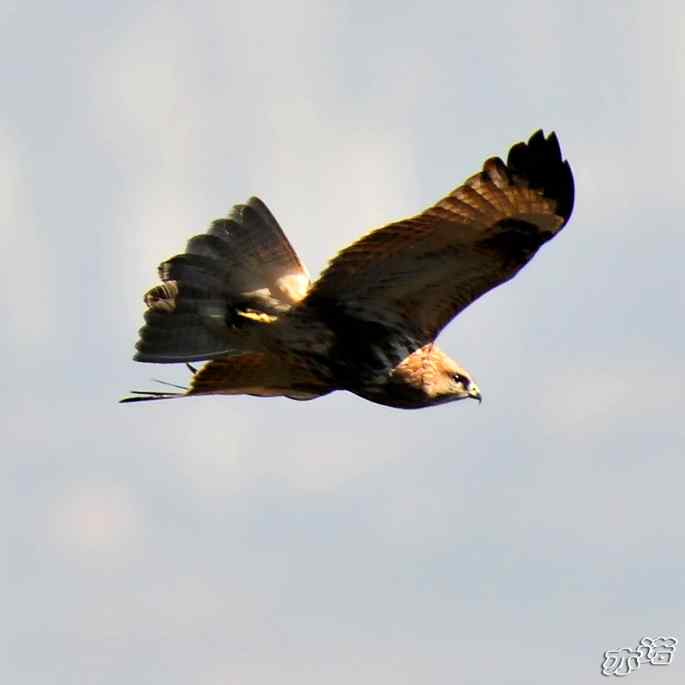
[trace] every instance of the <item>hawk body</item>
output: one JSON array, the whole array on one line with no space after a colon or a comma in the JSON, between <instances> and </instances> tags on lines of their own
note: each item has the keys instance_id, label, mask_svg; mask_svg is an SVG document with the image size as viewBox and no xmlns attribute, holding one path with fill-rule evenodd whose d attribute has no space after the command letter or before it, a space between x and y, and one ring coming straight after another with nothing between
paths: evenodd
<instances>
[{"instance_id":1,"label":"hawk body","mask_svg":"<svg viewBox=\"0 0 685 685\"><path fill-rule=\"evenodd\" d=\"M135 360L162 363L210 360L193 378L186 393L139 393L128 401L208 394L245 394L312 399L336 390L347 390L376 403L402 408L419 408L470 397L480 400L480 393L469 373L439 350L434 340L449 321L482 294L513 277L567 222L573 208L574 190L571 168L562 158L556 136L538 131L526 142L511 147L506 164L498 158L487 159L482 170L422 214L376 229L338 253L314 284L270 211L257 197L235 207L228 217L214 222L207 233L191 238L185 252L159 265L160 284L144 295L147 308Z\"/></svg>"}]
</instances>

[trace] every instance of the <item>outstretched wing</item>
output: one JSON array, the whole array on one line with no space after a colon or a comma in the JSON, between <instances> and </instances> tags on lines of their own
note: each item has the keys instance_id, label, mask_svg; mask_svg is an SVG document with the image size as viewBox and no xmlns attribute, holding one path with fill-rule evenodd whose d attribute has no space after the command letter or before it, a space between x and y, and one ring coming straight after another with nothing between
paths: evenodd
<instances>
[{"instance_id":1,"label":"outstretched wing","mask_svg":"<svg viewBox=\"0 0 685 685\"><path fill-rule=\"evenodd\" d=\"M245 394L264 397L285 396L291 399L302 400L313 399L332 391L333 387L310 370L307 366L300 363L298 359L286 354L280 355L264 352L251 352L222 358L209 362L193 376L188 395L226 394L230 395Z\"/></svg>"},{"instance_id":2,"label":"outstretched wing","mask_svg":"<svg viewBox=\"0 0 685 685\"><path fill-rule=\"evenodd\" d=\"M311 364L302 364L300 359L287 354L280 355L267 352L245 352L219 358L211 361L198 371L188 363L188 367L193 374L189 388L159 380L155 382L185 391L131 391L132 396L121 399L120 403L126 403L168 399L200 395L214 395L218 394L231 395L245 394L263 397L283 396L297 400L309 400L332 392L335 388L328 378L312 370Z\"/></svg>"},{"instance_id":3,"label":"outstretched wing","mask_svg":"<svg viewBox=\"0 0 685 685\"><path fill-rule=\"evenodd\" d=\"M506 165L498 158L487 159L482 170L436 204L417 216L387 225L368 234L339 253L311 288L302 305L323 308L365 321L411 332L420 345L431 341L450 320L480 296L514 276L533 256L541 245L553 237L567 222L573 208L574 186L570 166L562 158L556 135L552 132L547 138L538 130L527 143L521 142L511 148Z\"/></svg>"}]
</instances>

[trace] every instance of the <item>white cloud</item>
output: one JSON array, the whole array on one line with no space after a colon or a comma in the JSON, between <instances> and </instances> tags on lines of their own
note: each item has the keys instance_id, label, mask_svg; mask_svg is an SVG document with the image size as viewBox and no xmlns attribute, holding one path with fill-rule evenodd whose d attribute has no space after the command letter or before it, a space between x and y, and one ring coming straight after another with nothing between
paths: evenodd
<instances>
[{"instance_id":1,"label":"white cloud","mask_svg":"<svg viewBox=\"0 0 685 685\"><path fill-rule=\"evenodd\" d=\"M4 256L3 267L0 271L0 301L2 305L3 327L8 338L21 342L29 351L44 343L54 330L57 286L55 265L51 258L48 241L39 232L33 217L33 208L38 199L32 196L28 174L29 161L23 157L14 132L6 122L0 121L0 224L3 228L0 238L0 247Z\"/></svg>"},{"instance_id":2,"label":"white cloud","mask_svg":"<svg viewBox=\"0 0 685 685\"><path fill-rule=\"evenodd\" d=\"M125 566L137 549L140 539L142 523L140 513L131 492L122 485L102 482L74 482L69 489L58 496L50 512L50 521L46 522L52 529L53 539L63 554L87 568L105 568Z\"/></svg>"},{"instance_id":3,"label":"white cloud","mask_svg":"<svg viewBox=\"0 0 685 685\"><path fill-rule=\"evenodd\" d=\"M456 674L464 681L511 680L583 682L599 669L599 651L621 643L610 631L662 629L680 620L668 592L677 587L683 564L675 522L682 519L680 387L683 327L679 316L682 180L678 172L682 7L675 2L622 8L529 2L503 8L436 3L418 6L320 2L62 7L36 28L35 8L16 10L11 29L26 52L5 50L9 95L0 134L0 201L5 259L1 277L10 381L5 404L8 521L13 526L9 618L13 627L13 663L3 681L70 682L322 682L419 682ZM156 265L228 207L255 192L265 198L314 273L334 251L373 226L418 210L538 125L555 126L578 179L578 208L566 231L516 280L474 307L445 335L446 343L485 386L484 407L454 405L410 414L387 410L342 393L310 403L223 397L114 408L116 393L137 378L185 373L131 364L127 356L140 318L141 292L153 282ZM36 168L60 168L70 188L87 188L110 201L97 238L80 240L93 224L77 225L68 199L52 209L49 240L34 219L43 214ZM72 150L88 167L59 158L33 126L68 116L57 150ZM71 344L69 366L31 355L34 340ZM51 94L39 116L26 91ZM59 241L61 263L53 264L53 241ZM11 373L29 359L31 373Z\"/></svg>"},{"instance_id":4,"label":"white cloud","mask_svg":"<svg viewBox=\"0 0 685 685\"><path fill-rule=\"evenodd\" d=\"M644 425L649 419L662 415L677 403L680 392L680 384L677 375L653 368L654 363L652 359L619 360L599 368L576 368L564 369L557 375L546 379L544 393L540 400L540 418L545 430L562 435L577 433L587 436L603 433L625 422L630 423L638 421Z\"/></svg>"}]
</instances>

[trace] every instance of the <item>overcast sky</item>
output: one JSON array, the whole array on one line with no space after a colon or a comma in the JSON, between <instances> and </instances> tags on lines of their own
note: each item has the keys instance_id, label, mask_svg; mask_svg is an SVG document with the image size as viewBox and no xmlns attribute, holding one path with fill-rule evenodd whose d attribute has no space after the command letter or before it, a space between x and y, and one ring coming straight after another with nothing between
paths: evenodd
<instances>
[{"instance_id":1,"label":"overcast sky","mask_svg":"<svg viewBox=\"0 0 685 685\"><path fill-rule=\"evenodd\" d=\"M685 470L683 278L685 179L681 163L685 141L685 7L682 2L462 2L202 2L196 3L6 2L0 5L0 214L3 263L0 273L0 313L3 323L3 522L9 543L7 592L1 608L10 646L0 681L14 685L224 685L582 684L608 681L599 674L604 650L635 646L641 637L675 636L684 642L670 667L641 666L628 683L671 685L685 680ZM482 298L443 333L440 345L473 373L486 399L409 412L380 407L341 392L310 403L225 397L128 406L116 403L130 388L150 388L150 378L185 381L185 369L130 361L143 312L142 293L156 282L156 266L233 205L256 193L267 202L314 275L340 247L375 225L419 211L539 127L556 131L576 177L577 205L568 227L513 281Z\"/></svg>"}]
</instances>

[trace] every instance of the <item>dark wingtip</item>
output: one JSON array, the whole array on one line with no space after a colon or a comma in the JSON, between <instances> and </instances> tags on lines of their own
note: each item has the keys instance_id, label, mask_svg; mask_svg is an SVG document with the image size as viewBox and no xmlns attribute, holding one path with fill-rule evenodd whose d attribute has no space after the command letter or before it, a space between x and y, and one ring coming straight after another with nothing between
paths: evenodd
<instances>
[{"instance_id":1,"label":"dark wingtip","mask_svg":"<svg viewBox=\"0 0 685 685\"><path fill-rule=\"evenodd\" d=\"M118 401L119 404L137 402L150 400L153 399L159 399L155 397L126 397L119 400Z\"/></svg>"},{"instance_id":2,"label":"dark wingtip","mask_svg":"<svg viewBox=\"0 0 685 685\"><path fill-rule=\"evenodd\" d=\"M118 403L122 404L123 403L127 403L143 401L150 399L157 399L155 398L133 397L127 397L119 400Z\"/></svg>"},{"instance_id":3,"label":"dark wingtip","mask_svg":"<svg viewBox=\"0 0 685 685\"><path fill-rule=\"evenodd\" d=\"M132 390L131 394L140 396L134 397L126 397L119 400L118 403L127 403L147 401L171 399L185 396L186 393L158 392L154 391L138 391Z\"/></svg>"},{"instance_id":4,"label":"dark wingtip","mask_svg":"<svg viewBox=\"0 0 685 685\"><path fill-rule=\"evenodd\" d=\"M527 143L521 142L513 146L509 152L507 160L507 165L510 171L527 179L532 187L542 189L545 197L553 199L557 202L557 213L564 218L564 223L568 220L572 212L574 203L574 184L573 175L568 161L563 160L557 136L553 131L546 138L541 128L531 135Z\"/></svg>"}]
</instances>

